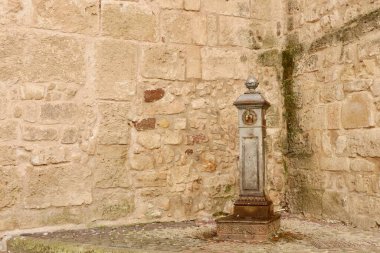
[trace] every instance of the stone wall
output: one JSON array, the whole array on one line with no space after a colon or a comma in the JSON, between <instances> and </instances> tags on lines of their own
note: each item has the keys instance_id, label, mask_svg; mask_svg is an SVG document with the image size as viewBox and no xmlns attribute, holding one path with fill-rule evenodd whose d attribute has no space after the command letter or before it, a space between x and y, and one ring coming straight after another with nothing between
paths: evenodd
<instances>
[{"instance_id":1,"label":"stone wall","mask_svg":"<svg viewBox=\"0 0 380 253\"><path fill-rule=\"evenodd\" d=\"M243 81L251 74L258 75L263 93L272 105L268 112L268 190L278 209L284 198L284 171L282 155L282 106L280 66L271 62L280 53L284 29L281 0L123 0L118 1L94 0L3 0L0 6L0 231L70 224L95 225L115 221L122 223L143 222L157 220L179 220L208 217L216 213L230 212L233 198L237 196L237 110L231 104L244 90ZM363 101L370 92L361 92L346 101ZM366 147L358 145L364 153ZM367 130L373 135L377 131Z\"/></svg>"},{"instance_id":2,"label":"stone wall","mask_svg":"<svg viewBox=\"0 0 380 253\"><path fill-rule=\"evenodd\" d=\"M380 1L368 0L350 0L330 1L288 0L288 40L283 55L284 78L283 82L287 124L287 149L286 149L288 180L287 202L291 211L304 213L309 216L320 218L339 220L352 225L367 228L380 226L380 106Z\"/></svg>"}]
</instances>

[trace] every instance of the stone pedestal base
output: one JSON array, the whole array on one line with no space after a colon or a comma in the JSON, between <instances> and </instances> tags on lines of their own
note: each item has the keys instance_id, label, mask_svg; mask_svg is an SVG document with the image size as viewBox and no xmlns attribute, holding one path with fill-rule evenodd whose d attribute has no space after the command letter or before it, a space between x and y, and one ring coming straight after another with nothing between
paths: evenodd
<instances>
[{"instance_id":1,"label":"stone pedestal base","mask_svg":"<svg viewBox=\"0 0 380 253\"><path fill-rule=\"evenodd\" d=\"M274 214L268 219L257 219L245 217L246 218L240 218L233 215L218 219L217 221L217 231L218 239L223 240L235 240L255 242L263 242L269 240L277 231L280 227L280 214Z\"/></svg>"}]
</instances>

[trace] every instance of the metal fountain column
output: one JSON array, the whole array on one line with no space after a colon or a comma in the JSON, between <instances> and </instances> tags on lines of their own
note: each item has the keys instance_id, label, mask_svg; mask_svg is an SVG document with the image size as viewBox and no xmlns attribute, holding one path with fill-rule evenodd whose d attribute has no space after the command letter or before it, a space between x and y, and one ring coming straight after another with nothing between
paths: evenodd
<instances>
[{"instance_id":1,"label":"metal fountain column","mask_svg":"<svg viewBox=\"0 0 380 253\"><path fill-rule=\"evenodd\" d=\"M259 84L257 78L252 77L247 80L245 84L248 90L237 99L234 104L238 109L239 141L240 145L239 167L240 177L240 195L238 199L234 204L234 214L217 220L217 230L219 238L224 239L232 239L258 241L264 241L270 238L270 236L278 230L280 223L280 215L273 213L273 205L265 193L265 145L264 140L266 132L265 115L266 110L270 105L256 89Z\"/></svg>"}]
</instances>

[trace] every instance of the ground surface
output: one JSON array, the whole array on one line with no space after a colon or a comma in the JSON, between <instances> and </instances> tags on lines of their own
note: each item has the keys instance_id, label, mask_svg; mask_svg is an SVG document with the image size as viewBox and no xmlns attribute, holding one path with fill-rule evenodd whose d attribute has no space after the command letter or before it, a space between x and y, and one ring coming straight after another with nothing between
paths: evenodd
<instances>
[{"instance_id":1,"label":"ground surface","mask_svg":"<svg viewBox=\"0 0 380 253\"><path fill-rule=\"evenodd\" d=\"M221 252L268 252L272 253L281 252L380 252L380 231L364 231L339 224L334 224L308 221L293 217L283 217L280 230L278 236L269 242L262 244L254 244L239 242L228 242L218 241L215 235L215 224L190 222L176 223L158 223L142 225L109 228L105 227L76 231L67 231L44 234L25 235L9 242L11 252L47 252L51 253L60 252L89 252L93 253L104 252Z\"/></svg>"}]
</instances>

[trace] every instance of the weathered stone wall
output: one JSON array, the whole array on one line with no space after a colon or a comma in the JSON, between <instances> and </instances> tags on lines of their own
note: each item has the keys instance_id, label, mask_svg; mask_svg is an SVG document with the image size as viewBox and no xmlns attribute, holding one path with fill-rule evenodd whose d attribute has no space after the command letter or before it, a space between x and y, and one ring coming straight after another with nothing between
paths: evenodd
<instances>
[{"instance_id":1,"label":"weathered stone wall","mask_svg":"<svg viewBox=\"0 0 380 253\"><path fill-rule=\"evenodd\" d=\"M67 224L97 224L108 221L126 223L159 220L179 220L210 216L215 213L231 211L232 199L237 195L237 111L231 104L244 90L243 81L251 74L257 75L262 83L261 88L272 106L268 112L268 190L278 208L283 198L284 181L282 152L282 102L279 66L270 62L280 52L284 26L281 1L253 0L129 0L120 1L77 0L2 0L0 4L0 231ZM258 60L258 54L269 52ZM357 100L364 97L360 92Z\"/></svg>"},{"instance_id":2,"label":"weathered stone wall","mask_svg":"<svg viewBox=\"0 0 380 253\"><path fill-rule=\"evenodd\" d=\"M380 116L379 109L380 81L380 1L368 0L314 1L288 0L288 39L283 56L284 78L283 83L287 125L287 147L286 151L288 179L287 201L292 212L303 212L308 215L320 218L340 220L353 225L367 228L380 226Z\"/></svg>"}]
</instances>

